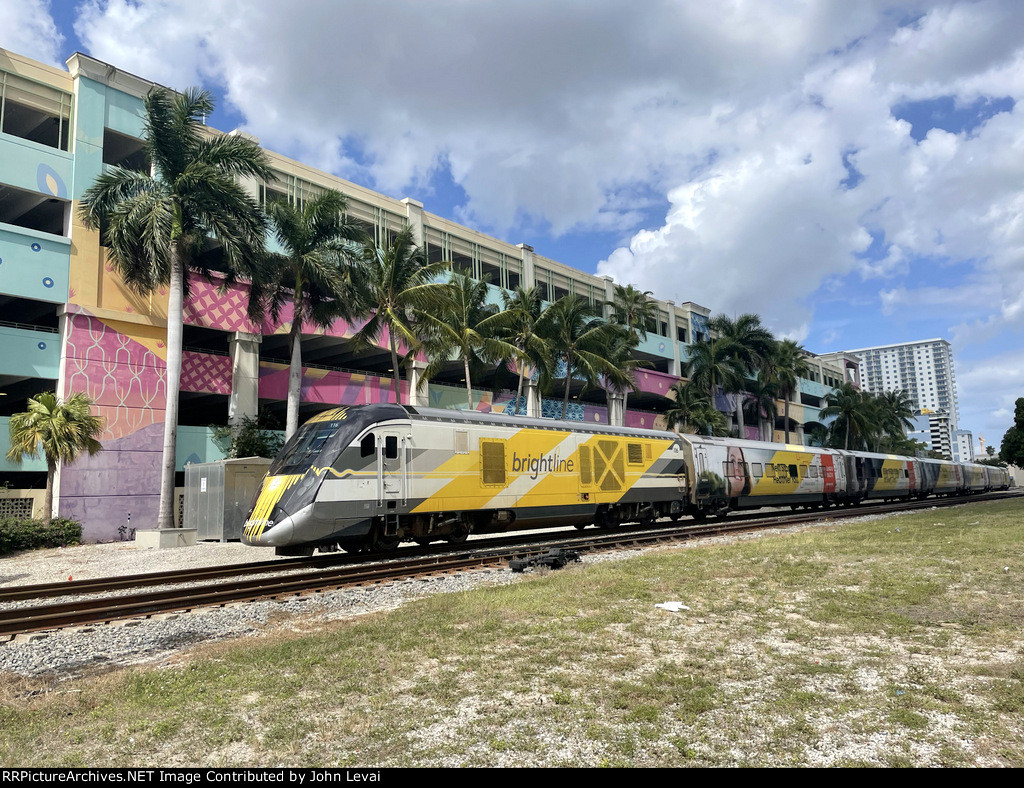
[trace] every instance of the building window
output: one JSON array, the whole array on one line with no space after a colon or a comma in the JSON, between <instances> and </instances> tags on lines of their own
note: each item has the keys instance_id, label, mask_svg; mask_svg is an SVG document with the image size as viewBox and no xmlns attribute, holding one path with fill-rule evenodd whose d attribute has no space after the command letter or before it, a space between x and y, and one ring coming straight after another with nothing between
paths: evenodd
<instances>
[{"instance_id":1,"label":"building window","mask_svg":"<svg viewBox=\"0 0 1024 788\"><path fill-rule=\"evenodd\" d=\"M138 172L149 173L151 169L149 160L144 149L144 144L142 140L105 128L103 143L103 163Z\"/></svg>"},{"instance_id":2,"label":"building window","mask_svg":"<svg viewBox=\"0 0 1024 788\"><path fill-rule=\"evenodd\" d=\"M29 191L6 185L0 183L0 222L55 235L65 235L70 202L33 191Z\"/></svg>"},{"instance_id":3,"label":"building window","mask_svg":"<svg viewBox=\"0 0 1024 788\"><path fill-rule=\"evenodd\" d=\"M72 106L72 94L7 72L0 72L0 131L44 145L66 151L70 150Z\"/></svg>"}]
</instances>

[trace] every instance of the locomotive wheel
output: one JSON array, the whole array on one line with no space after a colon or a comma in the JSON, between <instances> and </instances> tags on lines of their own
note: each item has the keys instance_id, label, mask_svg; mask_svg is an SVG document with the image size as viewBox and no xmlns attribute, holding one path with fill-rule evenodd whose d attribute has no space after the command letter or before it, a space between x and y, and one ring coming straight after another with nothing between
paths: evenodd
<instances>
[{"instance_id":1,"label":"locomotive wheel","mask_svg":"<svg viewBox=\"0 0 1024 788\"><path fill-rule=\"evenodd\" d=\"M384 527L383 523L379 523L374 526L368 545L370 551L375 552L391 552L398 548L400 541L400 537L397 533L394 535L386 535L384 532Z\"/></svg>"},{"instance_id":2,"label":"locomotive wheel","mask_svg":"<svg viewBox=\"0 0 1024 788\"><path fill-rule=\"evenodd\" d=\"M454 526L451 533L444 537L447 542L457 545L465 543L467 541L469 534L469 528L464 524L460 523Z\"/></svg>"}]
</instances>

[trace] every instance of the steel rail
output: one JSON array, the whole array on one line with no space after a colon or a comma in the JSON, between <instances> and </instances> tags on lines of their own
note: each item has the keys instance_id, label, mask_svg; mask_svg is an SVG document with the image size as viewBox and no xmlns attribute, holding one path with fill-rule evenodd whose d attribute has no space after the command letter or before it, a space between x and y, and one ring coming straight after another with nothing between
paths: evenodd
<instances>
[{"instance_id":1,"label":"steel rail","mask_svg":"<svg viewBox=\"0 0 1024 788\"><path fill-rule=\"evenodd\" d=\"M210 606L296 595L345 587L375 584L396 579L465 570L541 554L554 542L580 551L601 551L704 537L726 533L792 526L807 522L834 521L874 514L909 511L1017 497L1021 495L994 494L870 506L866 509L857 507L748 519L719 520L714 523L567 537L565 533L550 534L549 541L535 541L534 545L483 546L476 552L397 559L373 565L363 563L277 577L261 577L168 590L37 606L10 608L0 612L0 635L10 635L33 631L153 615ZM259 564L282 564L272 561ZM291 570L302 569L292 565Z\"/></svg>"}]
</instances>

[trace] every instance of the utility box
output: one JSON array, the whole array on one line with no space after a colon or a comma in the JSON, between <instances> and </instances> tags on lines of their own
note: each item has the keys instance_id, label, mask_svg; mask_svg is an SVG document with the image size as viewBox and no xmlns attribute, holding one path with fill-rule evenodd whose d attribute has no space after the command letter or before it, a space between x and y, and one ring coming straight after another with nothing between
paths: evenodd
<instances>
[{"instance_id":1,"label":"utility box","mask_svg":"<svg viewBox=\"0 0 1024 788\"><path fill-rule=\"evenodd\" d=\"M185 465L185 491L183 527L196 529L198 540L215 540L224 542L240 539L244 523L257 489L273 460L260 457L250 457Z\"/></svg>"}]
</instances>

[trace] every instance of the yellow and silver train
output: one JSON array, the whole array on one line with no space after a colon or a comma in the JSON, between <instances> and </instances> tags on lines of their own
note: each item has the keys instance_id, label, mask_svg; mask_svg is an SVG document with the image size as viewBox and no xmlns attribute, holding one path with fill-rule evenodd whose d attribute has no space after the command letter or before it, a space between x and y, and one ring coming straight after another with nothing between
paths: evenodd
<instances>
[{"instance_id":1,"label":"yellow and silver train","mask_svg":"<svg viewBox=\"0 0 1024 788\"><path fill-rule=\"evenodd\" d=\"M471 534L557 526L612 526L625 522L651 523L660 518L723 516L731 510L785 505L811 507L855 504L867 498L891 499L960 494L1009 487L1006 469L979 465L847 451L502 415L382 404L331 409L309 420L285 445L261 485L242 533L245 544L276 547L279 554L311 554L313 550L390 550L402 542L463 541Z\"/></svg>"}]
</instances>

